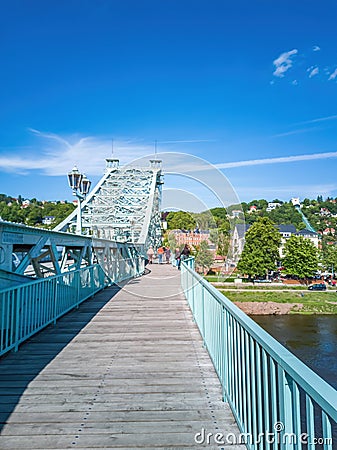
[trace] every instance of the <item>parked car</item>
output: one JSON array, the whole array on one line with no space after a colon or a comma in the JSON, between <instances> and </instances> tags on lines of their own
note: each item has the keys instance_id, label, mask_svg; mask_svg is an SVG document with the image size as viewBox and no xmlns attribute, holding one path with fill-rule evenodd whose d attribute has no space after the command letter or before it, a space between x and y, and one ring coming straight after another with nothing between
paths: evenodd
<instances>
[{"instance_id":1,"label":"parked car","mask_svg":"<svg viewBox=\"0 0 337 450\"><path fill-rule=\"evenodd\" d=\"M255 279L254 282L257 283L271 283L271 280L269 279Z\"/></svg>"},{"instance_id":2,"label":"parked car","mask_svg":"<svg viewBox=\"0 0 337 450\"><path fill-rule=\"evenodd\" d=\"M323 283L315 283L317 284L313 284L308 287L308 290L322 291L327 289L325 284Z\"/></svg>"}]
</instances>

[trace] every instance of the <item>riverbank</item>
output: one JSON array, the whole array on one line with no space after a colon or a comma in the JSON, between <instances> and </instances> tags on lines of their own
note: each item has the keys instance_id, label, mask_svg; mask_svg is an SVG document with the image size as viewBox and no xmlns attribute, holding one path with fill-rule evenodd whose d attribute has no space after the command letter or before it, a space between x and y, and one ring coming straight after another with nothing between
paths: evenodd
<instances>
[{"instance_id":1,"label":"riverbank","mask_svg":"<svg viewBox=\"0 0 337 450\"><path fill-rule=\"evenodd\" d=\"M225 289L221 288L220 291L230 300L246 313L250 315L272 315L295 314L337 314L337 294L336 290L332 291L319 292L292 290L290 289L281 291L273 290L251 289L247 290L243 289L238 290L232 289Z\"/></svg>"}]
</instances>

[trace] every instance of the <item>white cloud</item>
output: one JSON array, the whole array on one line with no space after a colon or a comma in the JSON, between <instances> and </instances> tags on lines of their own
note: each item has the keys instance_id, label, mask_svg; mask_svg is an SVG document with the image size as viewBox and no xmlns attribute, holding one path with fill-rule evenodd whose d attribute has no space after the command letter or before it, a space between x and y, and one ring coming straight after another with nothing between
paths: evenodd
<instances>
[{"instance_id":1,"label":"white cloud","mask_svg":"<svg viewBox=\"0 0 337 450\"><path fill-rule=\"evenodd\" d=\"M327 152L325 153L317 153L313 154L299 155L280 157L271 158L257 159L241 161L216 164L214 165L219 169L232 168L250 166L262 165L275 164L296 162L303 161L320 160L324 159L337 158L337 152Z\"/></svg>"},{"instance_id":2,"label":"white cloud","mask_svg":"<svg viewBox=\"0 0 337 450\"><path fill-rule=\"evenodd\" d=\"M297 80L293 80L292 83L292 85L298 85L298 81Z\"/></svg>"},{"instance_id":3,"label":"white cloud","mask_svg":"<svg viewBox=\"0 0 337 450\"><path fill-rule=\"evenodd\" d=\"M334 120L337 119L337 115L332 115L328 116L319 118L312 119L307 121L299 122L293 125L302 125L309 124L326 121L330 120Z\"/></svg>"},{"instance_id":4,"label":"white cloud","mask_svg":"<svg viewBox=\"0 0 337 450\"><path fill-rule=\"evenodd\" d=\"M30 150L31 157L27 158L24 149L18 150L9 150L6 155L3 151L0 154L0 171L6 172L25 173L36 170L43 174L51 176L61 176L67 173L75 164L82 171L89 175L101 175L104 170L106 158L112 156L112 142L111 138L88 136L84 137L78 136L65 137L60 135L48 132L44 132L31 128L27 129L39 139L34 145L38 152L35 157ZM143 157L146 155L154 155L155 151L155 143L151 144L147 144L141 143L141 140L122 138L113 140L113 145L114 149L113 156L120 160L121 166ZM169 144L189 144L213 142L215 140L199 139L185 139L187 140L167 141L163 141L157 142L158 152L162 152L164 144L166 151Z\"/></svg>"},{"instance_id":5,"label":"white cloud","mask_svg":"<svg viewBox=\"0 0 337 450\"><path fill-rule=\"evenodd\" d=\"M189 140L174 140L162 141L158 141L158 144L172 144L189 143L203 143L216 142L215 140L207 139L191 139Z\"/></svg>"},{"instance_id":6,"label":"white cloud","mask_svg":"<svg viewBox=\"0 0 337 450\"><path fill-rule=\"evenodd\" d=\"M13 151L0 155L0 170L10 172L23 173L33 170L37 170L49 176L56 176L65 175L76 163L81 171L91 175L101 175L104 169L105 163L105 158L111 156L112 148L111 139L99 138L90 136L86 137L74 137L67 138L51 133L45 133L38 130L30 129L30 131L42 140L36 144L37 148L42 149L37 156L32 155L28 159L25 153L19 154L15 151L16 155L12 157ZM154 145L137 144L134 140L114 140L114 156L120 159L122 165L146 154L154 154Z\"/></svg>"},{"instance_id":7,"label":"white cloud","mask_svg":"<svg viewBox=\"0 0 337 450\"><path fill-rule=\"evenodd\" d=\"M318 74L319 73L319 69L320 68L316 67L312 69L309 74L309 78L311 78Z\"/></svg>"},{"instance_id":8,"label":"white cloud","mask_svg":"<svg viewBox=\"0 0 337 450\"><path fill-rule=\"evenodd\" d=\"M274 76L279 77L284 77L285 72L287 72L292 66L293 62L291 58L298 53L298 49L293 49L293 50L286 52L282 53L278 58L273 61L274 67L275 65L275 70L273 73Z\"/></svg>"},{"instance_id":9,"label":"white cloud","mask_svg":"<svg viewBox=\"0 0 337 450\"><path fill-rule=\"evenodd\" d=\"M43 174L51 176L64 176L76 163L80 170L90 175L101 175L104 169L106 158L111 156L111 139L95 137L65 138L55 134L42 132L37 130L31 130L35 134L47 142L41 155L27 158L26 153L13 155L13 151L5 155L0 155L0 171L5 171L17 173L24 173L35 170L39 171ZM276 164L337 158L337 152L330 152L257 159L213 164L217 169L224 169L251 166ZM120 159L121 165L129 163L139 158L146 158L154 153L154 145L139 144L134 140L120 139L114 141L115 152L113 156ZM326 118L315 119L307 123L337 118L337 116L330 116ZM183 172L190 172L185 158L183 162L184 168ZM199 167L193 167L193 171L204 170L203 166ZM163 152L158 149L158 157Z\"/></svg>"},{"instance_id":10,"label":"white cloud","mask_svg":"<svg viewBox=\"0 0 337 450\"><path fill-rule=\"evenodd\" d=\"M328 80L335 80L337 76L337 68L336 68L333 73L331 73Z\"/></svg>"},{"instance_id":11,"label":"white cloud","mask_svg":"<svg viewBox=\"0 0 337 450\"><path fill-rule=\"evenodd\" d=\"M316 131L318 127L312 127L310 128L305 128L297 129L286 132L276 134L272 136L274 138L283 137L297 134L310 132L312 131Z\"/></svg>"},{"instance_id":12,"label":"white cloud","mask_svg":"<svg viewBox=\"0 0 337 450\"><path fill-rule=\"evenodd\" d=\"M319 46L317 45L313 46L313 49L312 49L314 52L319 51L321 50Z\"/></svg>"}]
</instances>

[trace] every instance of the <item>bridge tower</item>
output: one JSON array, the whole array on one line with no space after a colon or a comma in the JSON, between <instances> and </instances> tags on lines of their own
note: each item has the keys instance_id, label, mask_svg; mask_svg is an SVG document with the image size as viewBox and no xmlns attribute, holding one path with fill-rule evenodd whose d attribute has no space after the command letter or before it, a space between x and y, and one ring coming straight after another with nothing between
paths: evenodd
<instances>
[{"instance_id":1,"label":"bridge tower","mask_svg":"<svg viewBox=\"0 0 337 450\"><path fill-rule=\"evenodd\" d=\"M161 217L160 210L163 180L162 175L161 160L157 159L149 160L149 167L140 167L129 165L121 167L117 158L107 158L105 172L103 176L84 201L80 203L79 207L54 229L57 231L67 231L74 232L76 225L76 219L80 208L82 217L82 234L91 236L95 238L124 243L128 242L136 244L138 248L145 248L152 244L155 248L160 245L161 237Z\"/></svg>"}]
</instances>

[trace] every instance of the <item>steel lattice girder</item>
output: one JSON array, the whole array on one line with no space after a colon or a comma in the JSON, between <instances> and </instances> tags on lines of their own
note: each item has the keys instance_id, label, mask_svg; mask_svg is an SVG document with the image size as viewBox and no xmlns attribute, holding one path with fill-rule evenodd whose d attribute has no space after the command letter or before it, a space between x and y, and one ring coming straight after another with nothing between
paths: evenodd
<instances>
[{"instance_id":1,"label":"steel lattice girder","mask_svg":"<svg viewBox=\"0 0 337 450\"><path fill-rule=\"evenodd\" d=\"M67 270L73 270L92 263L92 239L88 237L53 231L7 222L0 222L0 289L17 284L28 282L35 278L40 278L61 273ZM12 255L16 255L18 259L18 264L14 263Z\"/></svg>"},{"instance_id":2,"label":"steel lattice girder","mask_svg":"<svg viewBox=\"0 0 337 450\"><path fill-rule=\"evenodd\" d=\"M0 290L12 287L39 279L78 269L84 266L88 266L94 263L99 263L107 275L113 280L127 278L133 273L141 272L140 267L143 263L140 253L141 248L133 244L117 243L110 240L98 239L88 236L84 236L61 232L52 231L8 222L0 222ZM19 255L19 264L15 265L12 259L12 254ZM138 269L134 270L136 265Z\"/></svg>"},{"instance_id":3,"label":"steel lattice girder","mask_svg":"<svg viewBox=\"0 0 337 450\"><path fill-rule=\"evenodd\" d=\"M119 166L119 161L114 159L107 159L107 167L104 175L85 200L81 203L82 225L82 233L92 235L93 237L122 242L130 241L142 247L150 245L158 246L161 239L161 221L160 212L162 179L161 168L161 160L151 160L149 167ZM54 229L65 231L74 229L78 212L78 208Z\"/></svg>"}]
</instances>

